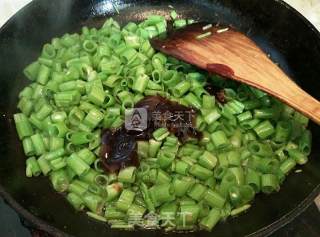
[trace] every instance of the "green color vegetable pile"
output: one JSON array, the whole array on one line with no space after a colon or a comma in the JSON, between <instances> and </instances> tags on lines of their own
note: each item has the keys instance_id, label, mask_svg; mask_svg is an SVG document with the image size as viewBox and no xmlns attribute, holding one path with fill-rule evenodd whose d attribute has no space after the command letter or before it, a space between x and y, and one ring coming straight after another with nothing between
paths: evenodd
<instances>
[{"instance_id":1,"label":"green color vegetable pile","mask_svg":"<svg viewBox=\"0 0 320 237\"><path fill-rule=\"evenodd\" d=\"M149 228L163 227L167 230L185 230L204 229L209 231L221 220L238 214L248 209L256 194L262 192L267 194L278 191L287 174L298 165L306 164L311 150L311 133L306 128L308 119L287 106L258 90L197 71L194 67L154 51L147 39L166 31L167 21L161 16L151 16L140 24L131 22L122 28L110 17L100 29L83 27L81 34L66 34L60 38L54 38L50 44L45 44L40 57L23 71L32 83L20 92L18 108L21 112L14 115L14 121L26 155L26 175L30 177L44 175L49 177L55 190L65 194L66 198L76 210L86 210L90 217L109 223L112 228L132 229L136 227ZM101 129L106 128L116 128L123 125L125 108L132 108L136 102L149 95L160 95L184 105L197 109L196 128L204 134L201 140L190 139L184 145L164 127L155 131L151 140L138 142L139 167L125 167L117 174L107 174L103 171L98 157L101 144ZM222 104L204 89L207 82L224 89L226 103ZM174 19L174 27L181 27L191 22L183 19ZM171 18L178 17L174 11Z\"/></svg>"}]
</instances>

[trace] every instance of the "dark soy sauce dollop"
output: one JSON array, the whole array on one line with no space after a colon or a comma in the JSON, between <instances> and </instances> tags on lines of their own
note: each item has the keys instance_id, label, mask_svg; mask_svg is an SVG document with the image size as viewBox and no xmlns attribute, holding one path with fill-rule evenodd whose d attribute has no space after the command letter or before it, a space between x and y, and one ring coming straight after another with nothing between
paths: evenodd
<instances>
[{"instance_id":1,"label":"dark soy sauce dollop","mask_svg":"<svg viewBox=\"0 0 320 237\"><path fill-rule=\"evenodd\" d=\"M152 137L152 133L157 129L161 127L165 127L183 143L190 137L201 139L203 133L196 131L195 126L196 110L179 104L179 103L171 101L160 96L147 96L136 104L135 108L144 108L147 112L147 128L139 131L135 130L128 130L123 126L120 128L115 130L107 129L102 132L102 144L100 156L104 169L108 172L117 172L122 168L128 166L139 166L139 160L137 154L137 140L148 140Z\"/></svg>"},{"instance_id":2,"label":"dark soy sauce dollop","mask_svg":"<svg viewBox=\"0 0 320 237\"><path fill-rule=\"evenodd\" d=\"M124 128L116 130L112 131L113 130L104 130L102 137L102 145L100 153L100 157L104 168L107 172L111 172L112 173L117 171L123 167L130 166L138 166L139 162L136 149L137 145L136 140L134 136L128 134Z\"/></svg>"}]
</instances>

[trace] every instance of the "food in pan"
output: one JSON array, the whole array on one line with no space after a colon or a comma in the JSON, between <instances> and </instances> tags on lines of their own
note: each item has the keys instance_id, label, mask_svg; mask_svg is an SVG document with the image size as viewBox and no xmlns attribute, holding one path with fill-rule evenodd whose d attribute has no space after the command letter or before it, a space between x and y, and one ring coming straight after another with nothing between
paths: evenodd
<instances>
[{"instance_id":1,"label":"food in pan","mask_svg":"<svg viewBox=\"0 0 320 237\"><path fill-rule=\"evenodd\" d=\"M57 192L62 193L76 210L85 210L90 217L107 223L113 228L129 229L140 228L160 228L177 231L204 229L210 231L219 221L231 216L235 216L247 210L257 193L269 194L278 191L287 174L298 166L306 163L311 150L311 132L306 128L309 119L259 90L212 75L156 51L151 46L148 39L167 31L167 22L163 16L151 16L139 24L131 22L122 28L110 17L100 29L83 27L81 34L67 34L44 45L40 57L24 69L24 74L32 82L19 93L18 112L14 116L17 132L26 156L26 173L27 177L47 176ZM194 21L176 18L176 13L172 11L173 27L179 28Z\"/></svg>"}]
</instances>

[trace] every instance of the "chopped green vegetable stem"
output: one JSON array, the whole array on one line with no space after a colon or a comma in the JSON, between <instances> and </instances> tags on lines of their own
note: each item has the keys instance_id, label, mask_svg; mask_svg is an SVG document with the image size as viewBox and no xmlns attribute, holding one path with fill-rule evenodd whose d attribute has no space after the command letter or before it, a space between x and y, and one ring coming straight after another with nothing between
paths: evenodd
<instances>
[{"instance_id":1,"label":"chopped green vegetable stem","mask_svg":"<svg viewBox=\"0 0 320 237\"><path fill-rule=\"evenodd\" d=\"M133 229L137 226L151 228L148 224L153 219L153 228L163 227L169 230L188 230L203 229L209 231L221 220L229 216L237 216L251 207L251 202L256 194L277 192L285 178L295 167L306 163L312 147L312 134L307 128L307 118L263 92L252 87L231 82L216 75L210 75L176 59L154 50L149 42L150 38L166 32L168 23L164 16L152 15L140 23L130 22L122 28L113 18L108 18L100 29L83 27L81 33L67 34L44 45L38 59L27 66L23 72L31 84L25 87L19 94L17 107L19 111L12 116L26 159L26 177L36 177L42 174L50 179L52 186L56 191L64 194L68 202L78 211L86 211L88 216L98 221L106 222L114 229ZM126 111L148 96L159 96L193 109L195 116L191 124L178 123L187 126L180 130L163 124L155 127L146 139L137 139L135 150L140 166L123 165L119 171L107 174L104 169L109 157L99 157L102 153L103 134L106 129L113 130L123 126L126 116ZM164 114L147 114L148 124L151 118L172 124L185 118L178 112L169 110ZM230 28L222 28L213 33L212 23L204 26L196 39L203 40L212 35L226 32ZM170 15L174 28L181 28L195 21L191 19L181 19L175 10L171 10ZM184 141L176 131L181 131L190 135L197 131L199 136L188 136ZM224 89L214 96L206 85ZM119 150L125 152L128 144L122 144ZM115 12L119 13L116 3L112 3Z\"/></svg>"}]
</instances>

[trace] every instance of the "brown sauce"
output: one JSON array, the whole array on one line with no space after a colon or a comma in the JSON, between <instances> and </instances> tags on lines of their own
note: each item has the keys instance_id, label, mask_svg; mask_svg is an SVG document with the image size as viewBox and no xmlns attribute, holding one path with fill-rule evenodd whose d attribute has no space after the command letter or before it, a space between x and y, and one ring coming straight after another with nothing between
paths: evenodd
<instances>
[{"instance_id":1,"label":"brown sauce","mask_svg":"<svg viewBox=\"0 0 320 237\"><path fill-rule=\"evenodd\" d=\"M195 127L196 111L195 109L184 106L176 102L173 102L160 96L147 96L136 104L134 108L144 108L147 112L147 128L139 131L135 130L128 130L123 126L116 130L112 130L108 129L103 131L102 136L102 145L100 155L101 160L104 167L107 172L117 172L122 168L128 166L139 166L139 160L137 154L137 140L148 140L152 137L152 133L157 129L161 127L165 127L183 143L190 137L199 139L202 137L202 133L197 131Z\"/></svg>"},{"instance_id":2,"label":"brown sauce","mask_svg":"<svg viewBox=\"0 0 320 237\"><path fill-rule=\"evenodd\" d=\"M116 130L112 131L113 130L104 130L102 137L102 144L100 152L100 156L103 166L106 171L111 173L115 172L124 167L129 166L138 166L139 162L137 154L137 145L136 140L134 136L128 134L124 128Z\"/></svg>"}]
</instances>

